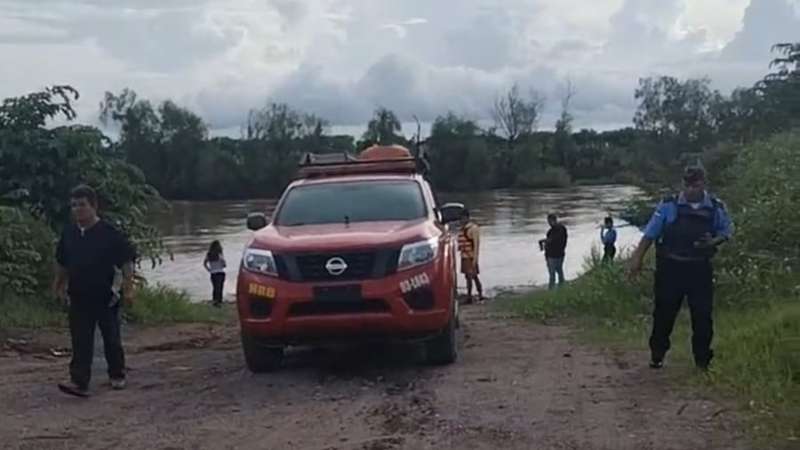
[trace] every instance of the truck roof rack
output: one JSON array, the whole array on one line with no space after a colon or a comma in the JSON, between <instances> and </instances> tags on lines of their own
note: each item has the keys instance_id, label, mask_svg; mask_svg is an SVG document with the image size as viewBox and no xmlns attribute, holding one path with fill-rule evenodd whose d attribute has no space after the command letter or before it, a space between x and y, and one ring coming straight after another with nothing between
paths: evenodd
<instances>
[{"instance_id":1,"label":"truck roof rack","mask_svg":"<svg viewBox=\"0 0 800 450\"><path fill-rule=\"evenodd\" d=\"M394 146L373 146L366 149L356 156L346 153L328 153L324 154L312 153L307 153L301 158L297 178L319 178L333 176L364 174L396 174L400 173L411 174L418 172L417 161L405 147L393 145Z\"/></svg>"}]
</instances>

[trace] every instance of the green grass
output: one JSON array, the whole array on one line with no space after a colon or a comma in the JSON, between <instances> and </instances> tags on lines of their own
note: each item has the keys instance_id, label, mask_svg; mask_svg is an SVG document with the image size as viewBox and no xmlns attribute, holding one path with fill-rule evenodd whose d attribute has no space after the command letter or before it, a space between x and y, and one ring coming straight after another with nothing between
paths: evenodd
<instances>
[{"instance_id":1,"label":"green grass","mask_svg":"<svg viewBox=\"0 0 800 450\"><path fill-rule=\"evenodd\" d=\"M739 402L742 410L751 419L754 436L779 441L800 437L800 303L795 296L787 296L764 292L750 295L758 298L738 299L736 289L722 287L716 298L714 347L715 357L710 373L705 376L691 370L693 362L690 347L690 322L686 306L682 311L672 336L672 348L668 356L669 370L681 372L680 382L687 382L686 373L697 373L688 378L695 386L716 391ZM652 270L634 282L627 281L621 263L603 267L595 261L589 261L586 274L559 290L501 298L498 307L534 321L565 321L576 324L586 340L647 351L647 339L650 331L652 304Z\"/></svg>"},{"instance_id":2,"label":"green grass","mask_svg":"<svg viewBox=\"0 0 800 450\"><path fill-rule=\"evenodd\" d=\"M132 322L149 325L192 322L222 322L225 316L224 312L206 303L192 303L189 295L185 292L161 285L154 286L143 286L138 289L132 307L128 308L126 315Z\"/></svg>"},{"instance_id":3,"label":"green grass","mask_svg":"<svg viewBox=\"0 0 800 450\"><path fill-rule=\"evenodd\" d=\"M218 309L206 304L192 303L188 293L161 285L155 286L143 286L137 289L133 305L122 310L125 318L132 323L144 325L163 325L175 323L204 322L224 322L228 316L225 309ZM66 327L67 321L66 310L55 300L44 300L44 296L40 297L24 298L16 296L0 300L0 329L9 328L27 328Z\"/></svg>"},{"instance_id":4,"label":"green grass","mask_svg":"<svg viewBox=\"0 0 800 450\"><path fill-rule=\"evenodd\" d=\"M11 296L0 300L0 329L17 328L40 328L62 326L66 326L66 313L60 307L56 300L44 300L40 297L32 298L22 298L15 296Z\"/></svg>"}]
</instances>

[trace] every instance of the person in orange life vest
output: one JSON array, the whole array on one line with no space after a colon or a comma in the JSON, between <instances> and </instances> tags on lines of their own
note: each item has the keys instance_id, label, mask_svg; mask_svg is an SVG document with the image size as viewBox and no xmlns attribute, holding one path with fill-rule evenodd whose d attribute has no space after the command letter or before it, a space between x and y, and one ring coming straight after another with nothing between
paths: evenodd
<instances>
[{"instance_id":1,"label":"person in orange life vest","mask_svg":"<svg viewBox=\"0 0 800 450\"><path fill-rule=\"evenodd\" d=\"M468 294L467 303L472 303L473 282L478 292L479 300L484 300L482 285L479 278L479 253L480 231L480 226L470 218L470 214L468 210L464 209L461 219L462 225L459 231L458 238L458 247L461 254L461 271L465 276L467 284L467 290Z\"/></svg>"}]
</instances>

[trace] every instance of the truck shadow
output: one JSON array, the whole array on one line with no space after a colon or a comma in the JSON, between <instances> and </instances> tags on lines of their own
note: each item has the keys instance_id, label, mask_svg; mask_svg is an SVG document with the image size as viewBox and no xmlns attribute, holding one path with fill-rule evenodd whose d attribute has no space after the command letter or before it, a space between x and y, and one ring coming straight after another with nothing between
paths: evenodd
<instances>
[{"instance_id":1,"label":"truck shadow","mask_svg":"<svg viewBox=\"0 0 800 450\"><path fill-rule=\"evenodd\" d=\"M412 343L382 343L380 344L347 344L331 346L307 347L292 347L287 352L282 371L289 371L305 369L315 369L325 374L335 375L340 377L348 375L356 376L382 369L411 369L425 367L425 350L423 345Z\"/></svg>"}]
</instances>

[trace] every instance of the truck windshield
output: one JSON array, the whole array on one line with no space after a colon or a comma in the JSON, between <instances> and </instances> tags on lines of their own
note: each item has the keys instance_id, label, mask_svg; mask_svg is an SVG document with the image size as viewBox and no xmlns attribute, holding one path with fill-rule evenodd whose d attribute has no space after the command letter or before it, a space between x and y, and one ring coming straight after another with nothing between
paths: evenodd
<instances>
[{"instance_id":1,"label":"truck windshield","mask_svg":"<svg viewBox=\"0 0 800 450\"><path fill-rule=\"evenodd\" d=\"M295 187L289 191L276 217L275 224L281 226L292 226L335 223L380 221L407 221L424 218L426 211L420 186L415 181L366 181L360 182L325 183L321 184Z\"/></svg>"}]
</instances>

